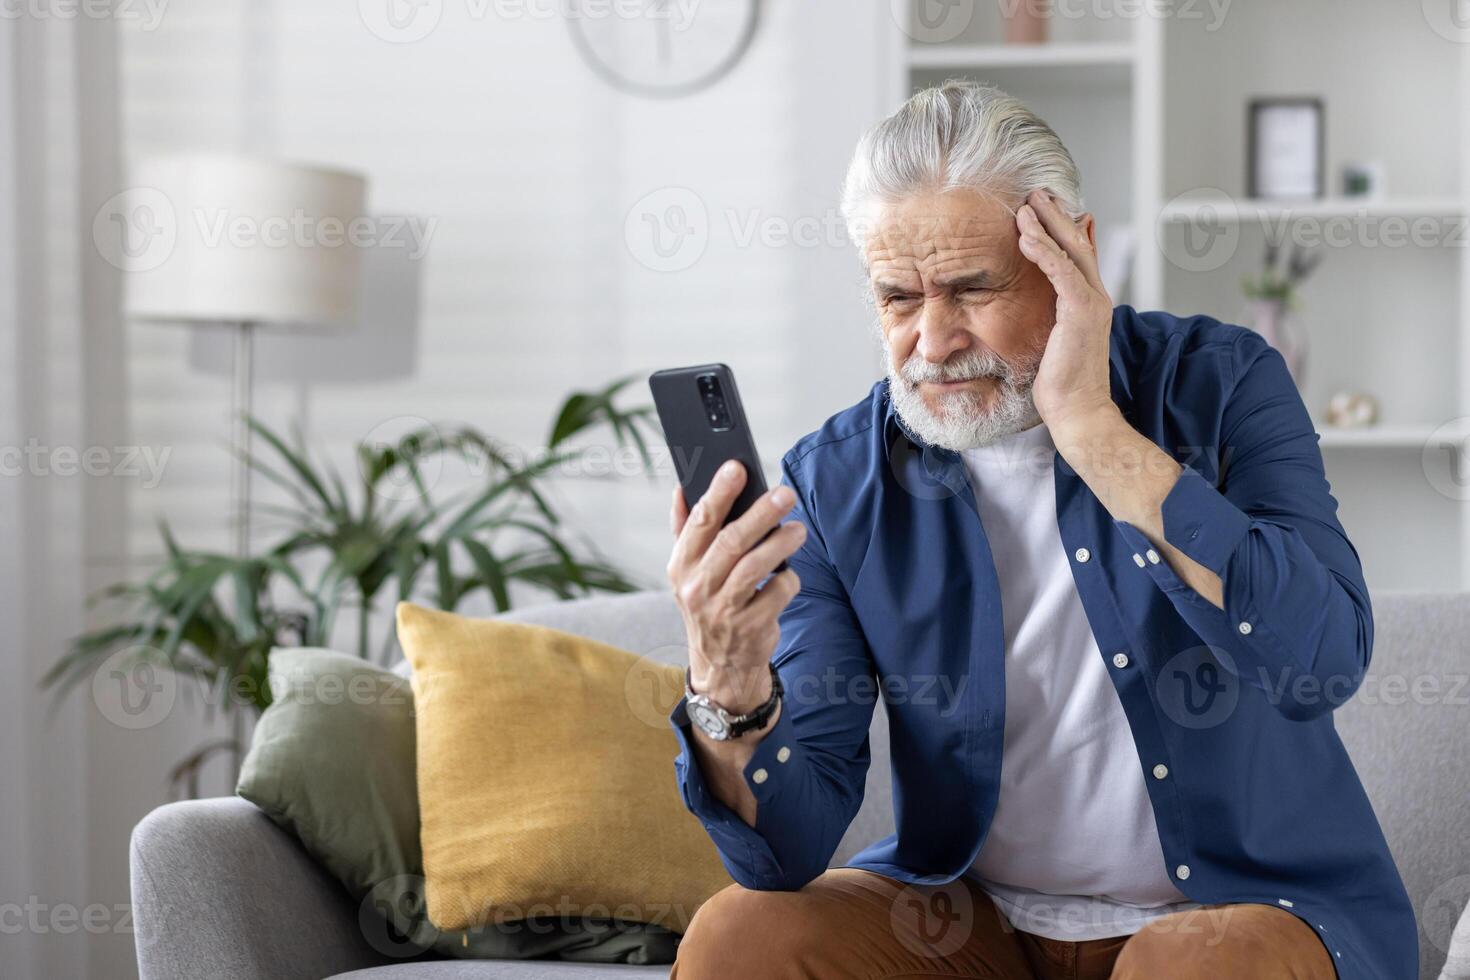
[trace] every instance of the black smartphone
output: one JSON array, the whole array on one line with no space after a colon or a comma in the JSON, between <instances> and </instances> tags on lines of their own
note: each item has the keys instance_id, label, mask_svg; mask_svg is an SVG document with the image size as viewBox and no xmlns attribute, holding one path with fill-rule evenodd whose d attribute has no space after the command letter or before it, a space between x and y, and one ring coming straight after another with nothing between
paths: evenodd
<instances>
[{"instance_id":1,"label":"black smartphone","mask_svg":"<svg viewBox=\"0 0 1470 980\"><path fill-rule=\"evenodd\" d=\"M731 508L725 523L735 520L749 509L767 489L757 449L747 423L732 370L722 363L657 371L648 381L686 503L691 507L705 494L721 465L732 458L741 462L747 471L747 483Z\"/></svg>"}]
</instances>

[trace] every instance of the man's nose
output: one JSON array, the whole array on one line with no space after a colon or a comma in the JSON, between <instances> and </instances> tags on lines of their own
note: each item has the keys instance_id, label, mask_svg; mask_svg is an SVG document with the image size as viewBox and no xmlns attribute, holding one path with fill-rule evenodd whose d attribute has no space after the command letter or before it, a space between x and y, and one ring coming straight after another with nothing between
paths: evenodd
<instances>
[{"instance_id":1,"label":"man's nose","mask_svg":"<svg viewBox=\"0 0 1470 980\"><path fill-rule=\"evenodd\" d=\"M918 327L917 352L929 363L938 364L970 346L973 340L958 310L950 303L942 299L926 301Z\"/></svg>"}]
</instances>

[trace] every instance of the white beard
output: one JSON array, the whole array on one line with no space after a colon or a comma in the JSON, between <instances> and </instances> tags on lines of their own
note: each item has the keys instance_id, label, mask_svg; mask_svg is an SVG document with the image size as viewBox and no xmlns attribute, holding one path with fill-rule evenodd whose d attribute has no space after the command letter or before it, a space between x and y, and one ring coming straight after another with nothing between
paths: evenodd
<instances>
[{"instance_id":1,"label":"white beard","mask_svg":"<svg viewBox=\"0 0 1470 980\"><path fill-rule=\"evenodd\" d=\"M885 338L883 344L890 395L897 413L908 428L924 442L940 448L959 451L983 447L1028 428L1040 421L1031 395L1043 348L1025 356L1018 364L1009 363L988 349L963 352L938 365L931 364L916 352L897 370L893 369L891 351ZM939 410L932 410L917 386L923 382L964 380L988 376L1000 382L992 405L987 408L984 395L974 391L958 391L941 395Z\"/></svg>"}]
</instances>

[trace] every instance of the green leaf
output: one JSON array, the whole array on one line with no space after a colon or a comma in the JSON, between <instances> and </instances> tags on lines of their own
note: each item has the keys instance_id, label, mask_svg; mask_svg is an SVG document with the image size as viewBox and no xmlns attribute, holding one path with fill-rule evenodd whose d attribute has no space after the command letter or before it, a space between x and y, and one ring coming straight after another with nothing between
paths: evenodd
<instances>
[{"instance_id":1,"label":"green leaf","mask_svg":"<svg viewBox=\"0 0 1470 980\"><path fill-rule=\"evenodd\" d=\"M493 555L489 548L471 538L462 539L461 544L470 557L479 575L479 583L488 589L499 612L504 612L512 607L504 567Z\"/></svg>"}]
</instances>

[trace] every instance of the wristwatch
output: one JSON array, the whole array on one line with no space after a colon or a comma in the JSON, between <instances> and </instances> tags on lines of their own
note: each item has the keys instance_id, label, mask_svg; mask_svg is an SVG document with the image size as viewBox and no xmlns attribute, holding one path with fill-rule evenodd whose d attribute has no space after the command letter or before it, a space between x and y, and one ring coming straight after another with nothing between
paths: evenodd
<instances>
[{"instance_id":1,"label":"wristwatch","mask_svg":"<svg viewBox=\"0 0 1470 980\"><path fill-rule=\"evenodd\" d=\"M783 687L775 666L770 665L772 689L769 699L759 707L750 712L735 716L706 696L692 691L692 675L686 668L686 710L690 720L707 736L716 742L738 738L747 732L760 729L770 720L780 703L783 695Z\"/></svg>"}]
</instances>

